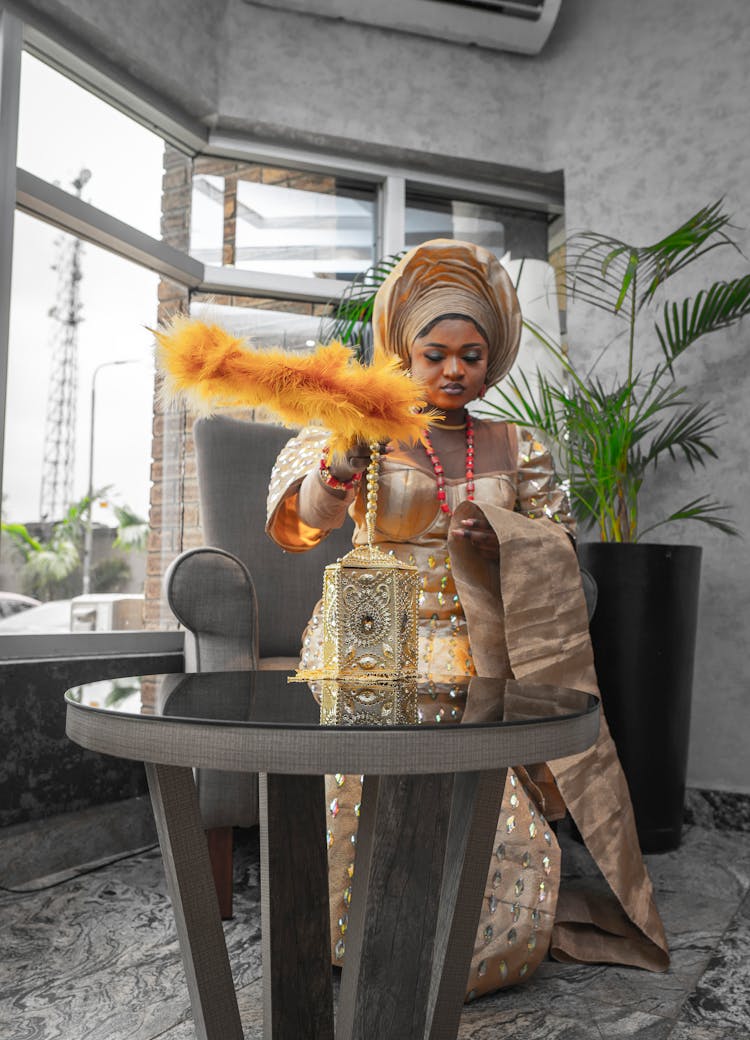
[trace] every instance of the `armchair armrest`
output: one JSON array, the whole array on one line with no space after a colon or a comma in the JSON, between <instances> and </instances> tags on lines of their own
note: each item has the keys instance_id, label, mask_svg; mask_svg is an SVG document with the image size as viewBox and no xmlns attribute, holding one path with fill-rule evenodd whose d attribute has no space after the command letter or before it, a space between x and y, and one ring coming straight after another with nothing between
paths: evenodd
<instances>
[{"instance_id":1,"label":"armchair armrest","mask_svg":"<svg viewBox=\"0 0 750 1040\"><path fill-rule=\"evenodd\" d=\"M583 590L586 604L589 623L594 614L596 608L598 596L598 587L595 580L589 571L581 566L580 571Z\"/></svg>"},{"instance_id":2,"label":"armchair armrest","mask_svg":"<svg viewBox=\"0 0 750 1040\"><path fill-rule=\"evenodd\" d=\"M186 630L185 651L185 671L248 670L258 668L258 619L256 594L252 578L246 566L233 554L214 547L201 547L185 551L172 562L165 575L164 584L168 604L177 619Z\"/></svg>"}]
</instances>

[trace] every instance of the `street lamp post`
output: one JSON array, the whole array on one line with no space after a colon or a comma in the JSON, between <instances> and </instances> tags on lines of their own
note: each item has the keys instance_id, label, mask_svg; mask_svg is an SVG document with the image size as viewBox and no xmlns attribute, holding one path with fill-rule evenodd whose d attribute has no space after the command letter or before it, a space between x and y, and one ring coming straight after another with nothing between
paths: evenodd
<instances>
[{"instance_id":1,"label":"street lamp post","mask_svg":"<svg viewBox=\"0 0 750 1040\"><path fill-rule=\"evenodd\" d=\"M91 567L93 538L93 520L92 516L94 488L93 484L96 395L96 379L99 372L106 367L139 363L140 359L123 359L101 363L93 370L91 388L90 425L87 505L84 538L82 589L83 594L88 594L90 590Z\"/></svg>"}]
</instances>

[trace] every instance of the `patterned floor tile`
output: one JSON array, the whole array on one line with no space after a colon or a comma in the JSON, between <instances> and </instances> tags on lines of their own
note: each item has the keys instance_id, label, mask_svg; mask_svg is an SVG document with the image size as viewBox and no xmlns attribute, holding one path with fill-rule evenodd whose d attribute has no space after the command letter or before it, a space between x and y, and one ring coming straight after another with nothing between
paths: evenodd
<instances>
[{"instance_id":1,"label":"patterned floor tile","mask_svg":"<svg viewBox=\"0 0 750 1040\"><path fill-rule=\"evenodd\" d=\"M459 1040L632 1040L746 1040L750 1033L750 966L745 955L750 940L750 836L689 827L681 850L648 860L672 950L672 968L663 975L622 968L544 963L528 984L480 999L463 1010ZM0 1036L32 1040L192 1040L194 1033L171 910L158 851L118 862L51 888L27 895L0 894ZM260 952L260 903L257 832L240 832L235 861L235 919L224 926L247 1040L260 1040L262 1033L262 998ZM568 868L580 874L592 870L580 845L568 857Z\"/></svg>"},{"instance_id":2,"label":"patterned floor tile","mask_svg":"<svg viewBox=\"0 0 750 1040\"><path fill-rule=\"evenodd\" d=\"M744 901L711 957L708 965L685 1004L679 1020L687 1025L700 1025L710 1029L743 1031L744 1038L750 1036L750 959L747 954L750 943L750 895Z\"/></svg>"},{"instance_id":3,"label":"patterned floor tile","mask_svg":"<svg viewBox=\"0 0 750 1040\"><path fill-rule=\"evenodd\" d=\"M615 1008L600 1008L588 1001L581 1005L577 1016L565 1017L559 1014L553 1002L546 1010L505 1009L501 1007L478 1007L464 1012L459 1029L458 1040L529 1040L637 1040L668 1040L672 1024L669 1020L637 1011Z\"/></svg>"}]
</instances>

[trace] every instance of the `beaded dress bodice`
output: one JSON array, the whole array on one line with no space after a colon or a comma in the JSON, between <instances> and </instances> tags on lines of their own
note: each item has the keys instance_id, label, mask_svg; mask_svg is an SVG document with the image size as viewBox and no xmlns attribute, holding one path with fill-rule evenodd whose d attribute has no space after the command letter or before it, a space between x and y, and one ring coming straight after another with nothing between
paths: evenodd
<instances>
[{"instance_id":1,"label":"beaded dress bodice","mask_svg":"<svg viewBox=\"0 0 750 1040\"><path fill-rule=\"evenodd\" d=\"M417 567L420 575L419 610L419 672L428 677L475 673L466 623L452 574L449 546L450 515L441 510L436 494L436 478L422 446L398 447L381 459L375 538L378 547ZM269 531L278 542L291 550L310 543L316 531L321 539L327 530L343 521L348 509L355 523L354 545L367 543L364 496L353 491L338 499L319 489L314 465L325 442L325 431L308 429L292 440L281 454L273 473L269 495ZM549 452L527 432L506 424L475 421L476 435L483 457L493 459L493 468L478 468L474 476L474 501L517 510L531 516L545 516L562 523L571 524L567 500L556 482ZM318 605L304 634L301 661L302 668L313 668L321 661L321 625ZM466 498L466 478L444 479L448 505L452 510ZM303 480L309 481L321 507L307 503L302 517L296 501ZM455 717L460 708L448 702L436 709L436 716L446 712ZM463 454L463 442L458 441L456 451Z\"/></svg>"}]
</instances>

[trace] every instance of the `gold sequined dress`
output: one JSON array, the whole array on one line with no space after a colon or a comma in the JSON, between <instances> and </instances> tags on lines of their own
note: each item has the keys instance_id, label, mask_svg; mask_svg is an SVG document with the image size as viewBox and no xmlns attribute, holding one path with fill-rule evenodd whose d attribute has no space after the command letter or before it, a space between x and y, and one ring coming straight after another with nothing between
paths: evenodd
<instances>
[{"instance_id":1,"label":"gold sequined dress","mask_svg":"<svg viewBox=\"0 0 750 1040\"><path fill-rule=\"evenodd\" d=\"M381 460L375 540L379 548L418 568L420 574L419 611L419 673L428 678L428 695L421 699L419 716L460 721L463 708L462 692L442 680L444 676L475 674L466 621L454 580L448 542L451 517L439 508L434 473L422 448L398 448ZM559 872L559 847L537 803L514 771L509 772L468 987L471 997L528 977L547 951L555 910ZM367 542L363 496L352 491L333 495L321 485L316 473L326 433L310 427L291 440L280 455L272 475L269 497L269 533L289 552L310 548L350 512L355 522L354 545ZM556 484L550 455L529 433L508 424L476 421L474 434L478 457L496 459L495 470L475 473L475 499L572 526L565 495ZM337 775L326 779L332 947L334 963L343 961L356 847L356 828L361 788L360 777ZM319 603L303 636L301 667L312 668L320 661L322 627ZM465 480L446 480L448 503L452 508L465 498ZM465 451L459 438L456 451Z\"/></svg>"}]
</instances>

